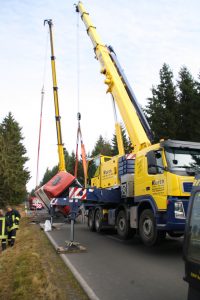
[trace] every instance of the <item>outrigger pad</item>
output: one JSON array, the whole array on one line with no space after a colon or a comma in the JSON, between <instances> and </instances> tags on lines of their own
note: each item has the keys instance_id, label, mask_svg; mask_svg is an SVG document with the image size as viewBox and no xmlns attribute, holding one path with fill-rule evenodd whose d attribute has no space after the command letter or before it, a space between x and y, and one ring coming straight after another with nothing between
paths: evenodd
<instances>
[{"instance_id":1,"label":"outrigger pad","mask_svg":"<svg viewBox=\"0 0 200 300\"><path fill-rule=\"evenodd\" d=\"M85 247L81 245L77 242L66 241L64 242L68 245L65 247L59 247L56 249L57 253L61 254L66 253L78 253L87 252L87 251L86 247Z\"/></svg>"}]
</instances>

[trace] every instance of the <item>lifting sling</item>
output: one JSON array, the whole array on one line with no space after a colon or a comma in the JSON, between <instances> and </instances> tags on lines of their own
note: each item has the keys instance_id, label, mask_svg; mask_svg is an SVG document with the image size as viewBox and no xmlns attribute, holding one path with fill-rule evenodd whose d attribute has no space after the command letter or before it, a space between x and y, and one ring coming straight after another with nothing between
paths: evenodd
<instances>
[{"instance_id":1,"label":"lifting sling","mask_svg":"<svg viewBox=\"0 0 200 300\"><path fill-rule=\"evenodd\" d=\"M78 153L79 141L80 139L81 147L81 154L83 167L84 177L84 185L86 188L87 184L87 164L85 148L83 141L80 123L81 117L81 113L79 112L80 92L80 62L79 43L79 18L77 14L77 105L78 111L77 115L78 125L77 131L76 150L76 155L75 166L74 175L77 179L78 169L78 161L79 163L78 157Z\"/></svg>"},{"instance_id":2,"label":"lifting sling","mask_svg":"<svg viewBox=\"0 0 200 300\"><path fill-rule=\"evenodd\" d=\"M84 184L86 188L87 182L87 167L86 156L85 147L83 141L82 135L81 128L80 124L81 116L80 112L77 113L78 125L77 132L76 149L76 153L75 168L74 175L77 179L78 167L78 153L79 141L80 139L81 147L81 154L83 167L84 175Z\"/></svg>"}]
</instances>

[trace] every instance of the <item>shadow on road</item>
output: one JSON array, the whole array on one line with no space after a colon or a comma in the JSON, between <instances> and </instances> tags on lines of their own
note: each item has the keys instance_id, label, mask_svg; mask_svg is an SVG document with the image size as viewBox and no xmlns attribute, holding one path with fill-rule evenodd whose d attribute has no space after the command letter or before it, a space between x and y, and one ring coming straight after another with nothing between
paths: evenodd
<instances>
[{"instance_id":1,"label":"shadow on road","mask_svg":"<svg viewBox=\"0 0 200 300\"><path fill-rule=\"evenodd\" d=\"M128 240L124 240L120 239L116 232L116 230L112 229L108 228L110 229L105 229L100 233L92 232L90 233L96 235L100 235L103 237L111 239L117 243L119 243L125 246L126 247L133 248L135 252L136 250L142 253L154 256L159 256L164 257L175 256L180 257L182 253L183 242L183 238L172 238L168 236L161 243L157 245L152 247L148 247L143 244L142 243L140 239L137 235L132 238ZM82 230L87 231L89 230L86 225Z\"/></svg>"}]
</instances>

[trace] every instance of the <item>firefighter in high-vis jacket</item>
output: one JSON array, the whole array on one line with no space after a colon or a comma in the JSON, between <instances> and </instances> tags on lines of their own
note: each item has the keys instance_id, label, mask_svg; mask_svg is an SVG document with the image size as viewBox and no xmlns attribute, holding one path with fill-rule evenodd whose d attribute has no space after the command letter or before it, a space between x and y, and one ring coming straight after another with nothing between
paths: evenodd
<instances>
[{"instance_id":1,"label":"firefighter in high-vis jacket","mask_svg":"<svg viewBox=\"0 0 200 300\"><path fill-rule=\"evenodd\" d=\"M16 231L18 230L19 226L19 221L21 217L20 213L15 209L8 205L6 208L7 212L5 216L6 218L7 225L8 237L8 245L12 247L12 245L13 247L15 242L16 236Z\"/></svg>"},{"instance_id":2,"label":"firefighter in high-vis jacket","mask_svg":"<svg viewBox=\"0 0 200 300\"><path fill-rule=\"evenodd\" d=\"M6 248L8 235L7 232L7 224L6 219L5 217L2 209L0 209L0 237L2 249L3 252Z\"/></svg>"}]
</instances>

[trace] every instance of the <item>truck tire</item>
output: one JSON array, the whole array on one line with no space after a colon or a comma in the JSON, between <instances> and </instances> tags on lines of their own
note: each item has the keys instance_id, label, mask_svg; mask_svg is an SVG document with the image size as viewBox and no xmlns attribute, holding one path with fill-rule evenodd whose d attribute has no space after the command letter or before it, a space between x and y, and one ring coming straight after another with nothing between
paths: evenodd
<instances>
[{"instance_id":1,"label":"truck tire","mask_svg":"<svg viewBox=\"0 0 200 300\"><path fill-rule=\"evenodd\" d=\"M150 209L146 209L141 213L139 221L139 234L142 241L146 246L153 246L159 243L165 238L166 232L157 230L156 225L154 214L152 210Z\"/></svg>"},{"instance_id":2,"label":"truck tire","mask_svg":"<svg viewBox=\"0 0 200 300\"><path fill-rule=\"evenodd\" d=\"M90 209L88 213L88 226L90 231L95 231L94 215L94 210Z\"/></svg>"},{"instance_id":3,"label":"truck tire","mask_svg":"<svg viewBox=\"0 0 200 300\"><path fill-rule=\"evenodd\" d=\"M117 232L120 238L124 240L130 238L133 234L134 232L135 231L130 228L129 221L126 214L125 210L120 210L117 216L116 227L117 225Z\"/></svg>"},{"instance_id":4,"label":"truck tire","mask_svg":"<svg viewBox=\"0 0 200 300\"><path fill-rule=\"evenodd\" d=\"M100 233L99 232L101 231L102 227L102 214L101 209L98 208L95 213L94 221L95 227L96 232Z\"/></svg>"}]
</instances>

